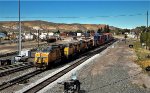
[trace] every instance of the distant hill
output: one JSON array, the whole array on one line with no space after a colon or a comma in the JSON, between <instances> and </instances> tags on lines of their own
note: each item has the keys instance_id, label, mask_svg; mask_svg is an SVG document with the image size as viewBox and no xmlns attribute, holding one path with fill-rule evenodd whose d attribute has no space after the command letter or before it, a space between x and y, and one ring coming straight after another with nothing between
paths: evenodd
<instances>
[{"instance_id":1,"label":"distant hill","mask_svg":"<svg viewBox=\"0 0 150 93\"><path fill-rule=\"evenodd\" d=\"M91 30L97 31L100 28L104 28L105 24L80 24L76 23L70 24L60 23L56 23L44 21L37 20L35 21L23 21L21 22L22 30L22 31L27 32L32 31L30 32L34 32L36 31L35 28L42 29L41 31L45 32L50 31L56 31L60 30L60 32L63 31L75 31L80 30L84 31ZM0 24L0 31L6 31L11 32L13 31L18 32L18 26L19 26L17 21L1 21ZM111 30L115 30L116 28L117 27L110 26L110 27Z\"/></svg>"}]
</instances>

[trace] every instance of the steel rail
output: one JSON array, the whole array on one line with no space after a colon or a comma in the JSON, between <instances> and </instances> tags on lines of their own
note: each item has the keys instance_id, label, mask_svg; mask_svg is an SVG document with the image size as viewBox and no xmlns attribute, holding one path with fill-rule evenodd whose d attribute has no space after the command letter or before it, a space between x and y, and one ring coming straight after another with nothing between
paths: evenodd
<instances>
[{"instance_id":1,"label":"steel rail","mask_svg":"<svg viewBox=\"0 0 150 93\"><path fill-rule=\"evenodd\" d=\"M19 66L8 69L0 71L0 77L1 77L12 74L13 73L21 71L29 68L33 67L33 64L26 64Z\"/></svg>"},{"instance_id":2,"label":"steel rail","mask_svg":"<svg viewBox=\"0 0 150 93\"><path fill-rule=\"evenodd\" d=\"M36 70L32 72L26 74L13 79L3 83L0 85L0 91L5 89L18 83L28 79L42 72L41 70Z\"/></svg>"}]
</instances>

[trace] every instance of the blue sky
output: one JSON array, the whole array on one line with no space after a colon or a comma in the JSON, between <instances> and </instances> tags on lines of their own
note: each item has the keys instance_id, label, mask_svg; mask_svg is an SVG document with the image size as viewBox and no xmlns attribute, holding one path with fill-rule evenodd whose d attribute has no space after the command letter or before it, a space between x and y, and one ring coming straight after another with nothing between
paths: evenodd
<instances>
[{"instance_id":1,"label":"blue sky","mask_svg":"<svg viewBox=\"0 0 150 93\"><path fill-rule=\"evenodd\" d=\"M21 20L42 20L51 22L62 23L74 23L93 24L106 24L118 27L125 28L133 28L137 26L146 25L146 11L148 10L150 15L150 2L150 1L84 1L39 1L34 1L36 0L30 1L26 0L21 2L21 16L22 16ZM14 21L19 19L17 18L4 18L7 17L18 17L18 2L16 1L0 1L0 21ZM59 18L61 17L68 17L66 18ZM149 22L150 20L150 16L149 17ZM77 18L72 18L72 17L76 17ZM23 17L28 17L26 18ZM47 18L44 17L49 17Z\"/></svg>"}]
</instances>

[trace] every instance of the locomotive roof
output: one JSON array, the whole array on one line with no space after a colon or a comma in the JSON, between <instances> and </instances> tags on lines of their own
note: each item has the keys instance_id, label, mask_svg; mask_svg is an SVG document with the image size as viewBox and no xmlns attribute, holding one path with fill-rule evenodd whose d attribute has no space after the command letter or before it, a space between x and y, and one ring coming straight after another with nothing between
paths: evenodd
<instances>
[{"instance_id":1,"label":"locomotive roof","mask_svg":"<svg viewBox=\"0 0 150 93\"><path fill-rule=\"evenodd\" d=\"M58 45L52 45L47 47L43 49L42 48L42 52L50 52L54 49L58 48Z\"/></svg>"},{"instance_id":2,"label":"locomotive roof","mask_svg":"<svg viewBox=\"0 0 150 93\"><path fill-rule=\"evenodd\" d=\"M58 44L54 44L50 46L54 47L52 48L59 47L59 45Z\"/></svg>"}]
</instances>

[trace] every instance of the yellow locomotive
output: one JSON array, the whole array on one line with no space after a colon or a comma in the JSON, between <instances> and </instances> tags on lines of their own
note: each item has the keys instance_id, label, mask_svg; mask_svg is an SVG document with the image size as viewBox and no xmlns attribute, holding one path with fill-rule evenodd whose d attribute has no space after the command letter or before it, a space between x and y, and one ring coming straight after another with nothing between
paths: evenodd
<instances>
[{"instance_id":1,"label":"yellow locomotive","mask_svg":"<svg viewBox=\"0 0 150 93\"><path fill-rule=\"evenodd\" d=\"M80 53L81 49L80 48L81 44L78 42L74 42L74 50L76 54L79 53Z\"/></svg>"},{"instance_id":2,"label":"yellow locomotive","mask_svg":"<svg viewBox=\"0 0 150 93\"><path fill-rule=\"evenodd\" d=\"M87 48L87 43L83 40L78 41L80 42L80 52L84 52Z\"/></svg>"},{"instance_id":3,"label":"yellow locomotive","mask_svg":"<svg viewBox=\"0 0 150 93\"><path fill-rule=\"evenodd\" d=\"M35 61L34 59L35 65L35 66L41 68L46 67L46 68L54 63L54 62L62 60L61 59L61 53L60 49L58 45L51 45L53 46L48 46L50 47L45 48L41 51L36 53L35 56Z\"/></svg>"},{"instance_id":4,"label":"yellow locomotive","mask_svg":"<svg viewBox=\"0 0 150 93\"><path fill-rule=\"evenodd\" d=\"M73 44L71 43L67 43L69 44L65 44L64 53L64 54L67 59L73 56L75 52L75 48Z\"/></svg>"},{"instance_id":5,"label":"yellow locomotive","mask_svg":"<svg viewBox=\"0 0 150 93\"><path fill-rule=\"evenodd\" d=\"M66 43L68 44L64 44L52 45L43 49L42 51L35 53L35 58L34 63L36 67L41 68L45 68L43 69L50 67L55 63L65 59L65 60L70 58L74 55L75 51L75 47L74 44L70 43Z\"/></svg>"}]
</instances>

